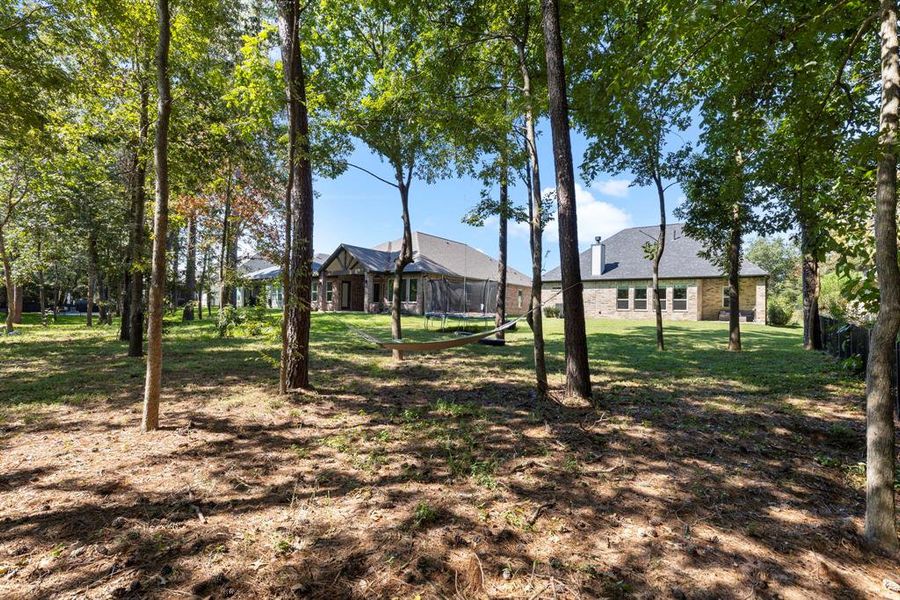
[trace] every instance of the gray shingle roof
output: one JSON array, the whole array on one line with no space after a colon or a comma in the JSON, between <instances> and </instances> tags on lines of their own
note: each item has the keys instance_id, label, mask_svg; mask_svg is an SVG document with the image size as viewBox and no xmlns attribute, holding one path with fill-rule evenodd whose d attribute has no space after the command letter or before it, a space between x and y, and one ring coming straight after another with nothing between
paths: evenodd
<instances>
[{"instance_id":1,"label":"gray shingle roof","mask_svg":"<svg viewBox=\"0 0 900 600\"><path fill-rule=\"evenodd\" d=\"M257 270L245 274L243 278L256 281L267 281L276 279L281 276L281 269L280 265L276 265L266 261L268 265ZM312 264L313 276L317 277L323 261L328 258L327 254L318 253L314 255Z\"/></svg>"},{"instance_id":2,"label":"gray shingle roof","mask_svg":"<svg viewBox=\"0 0 900 600\"><path fill-rule=\"evenodd\" d=\"M423 272L470 278L474 280L498 280L499 261L478 250L463 243L421 232L412 232L414 257L419 271ZM512 285L531 286L531 279L519 271L507 266L507 282ZM395 259L400 247L401 240L394 240L377 245L374 249L386 252L390 250Z\"/></svg>"},{"instance_id":3,"label":"gray shingle roof","mask_svg":"<svg viewBox=\"0 0 900 600\"><path fill-rule=\"evenodd\" d=\"M648 279L652 277L652 264L644 255L643 244L656 240L659 233L658 225L625 229L603 241L606 247L606 264L602 275L592 275L592 248L580 253L581 276L583 280L615 280ZM698 240L685 236L682 223L667 225L665 247L660 266L660 278L722 277L723 273L721 269L698 255L704 249ZM742 264L741 276L763 276L768 274L762 268L745 259ZM546 272L543 276L544 282L557 282L561 280L561 269L557 267Z\"/></svg>"}]
</instances>

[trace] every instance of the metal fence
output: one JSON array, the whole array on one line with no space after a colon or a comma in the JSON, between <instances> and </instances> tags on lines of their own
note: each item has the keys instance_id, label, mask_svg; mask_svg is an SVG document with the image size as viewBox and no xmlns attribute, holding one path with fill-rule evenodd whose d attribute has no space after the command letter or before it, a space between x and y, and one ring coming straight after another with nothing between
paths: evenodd
<instances>
[{"instance_id":1,"label":"metal fence","mask_svg":"<svg viewBox=\"0 0 900 600\"><path fill-rule=\"evenodd\" d=\"M827 353L842 360L857 356L861 359L861 364L864 372L867 364L869 349L869 339L870 329L842 322L827 316L820 316L823 348ZM894 351L892 375L895 409L900 417L900 340L895 345Z\"/></svg>"}]
</instances>

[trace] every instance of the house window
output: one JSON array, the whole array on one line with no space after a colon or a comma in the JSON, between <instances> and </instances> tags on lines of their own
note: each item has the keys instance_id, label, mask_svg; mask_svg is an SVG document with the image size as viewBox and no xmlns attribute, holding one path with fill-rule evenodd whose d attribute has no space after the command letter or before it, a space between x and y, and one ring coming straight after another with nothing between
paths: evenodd
<instances>
[{"instance_id":1,"label":"house window","mask_svg":"<svg viewBox=\"0 0 900 600\"><path fill-rule=\"evenodd\" d=\"M417 289L418 279L409 279L407 280L403 280L403 296L404 301L409 302L417 302Z\"/></svg>"},{"instance_id":2,"label":"house window","mask_svg":"<svg viewBox=\"0 0 900 600\"><path fill-rule=\"evenodd\" d=\"M678 311L687 311L687 286L675 286L673 289L673 310Z\"/></svg>"},{"instance_id":3,"label":"house window","mask_svg":"<svg viewBox=\"0 0 900 600\"><path fill-rule=\"evenodd\" d=\"M634 291L634 310L647 310L647 288L636 288Z\"/></svg>"},{"instance_id":4,"label":"house window","mask_svg":"<svg viewBox=\"0 0 900 600\"><path fill-rule=\"evenodd\" d=\"M318 288L318 282L314 281L313 280L311 288L311 303L318 303L319 299Z\"/></svg>"},{"instance_id":5,"label":"house window","mask_svg":"<svg viewBox=\"0 0 900 600\"><path fill-rule=\"evenodd\" d=\"M381 293L381 282L377 282L373 284L374 289L373 294L374 298L374 302L381 303L383 300Z\"/></svg>"},{"instance_id":6,"label":"house window","mask_svg":"<svg viewBox=\"0 0 900 600\"><path fill-rule=\"evenodd\" d=\"M518 290L517 293L517 306L520 310L521 309L523 305L523 294L522 290Z\"/></svg>"},{"instance_id":7,"label":"house window","mask_svg":"<svg viewBox=\"0 0 900 600\"><path fill-rule=\"evenodd\" d=\"M325 293L326 291L326 302L332 302L333 300L333 283L331 282L326 282Z\"/></svg>"},{"instance_id":8,"label":"house window","mask_svg":"<svg viewBox=\"0 0 900 600\"><path fill-rule=\"evenodd\" d=\"M668 288L662 286L659 290L659 297L660 309L664 311L666 310L667 296L668 292Z\"/></svg>"},{"instance_id":9,"label":"house window","mask_svg":"<svg viewBox=\"0 0 900 600\"><path fill-rule=\"evenodd\" d=\"M629 310L629 288L621 288L617 288L616 310Z\"/></svg>"},{"instance_id":10,"label":"house window","mask_svg":"<svg viewBox=\"0 0 900 600\"><path fill-rule=\"evenodd\" d=\"M725 308L730 308L730 286L723 286L722 291L722 306Z\"/></svg>"}]
</instances>

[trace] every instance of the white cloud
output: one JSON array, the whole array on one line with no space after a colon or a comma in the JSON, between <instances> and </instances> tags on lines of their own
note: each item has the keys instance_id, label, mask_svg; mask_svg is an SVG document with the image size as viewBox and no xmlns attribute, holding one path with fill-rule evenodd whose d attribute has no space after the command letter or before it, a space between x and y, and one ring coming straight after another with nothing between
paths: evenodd
<instances>
[{"instance_id":1,"label":"white cloud","mask_svg":"<svg viewBox=\"0 0 900 600\"><path fill-rule=\"evenodd\" d=\"M630 227L632 223L631 215L623 210L607 202L599 200L589 191L576 182L576 209L577 213L579 246L583 248L592 242L597 235L606 238L625 228ZM555 215L553 220L548 224L545 230L545 234L551 241L559 241L557 220ZM545 194L553 188L544 189Z\"/></svg>"},{"instance_id":2,"label":"white cloud","mask_svg":"<svg viewBox=\"0 0 900 600\"><path fill-rule=\"evenodd\" d=\"M628 180L622 180L611 179L603 181L597 182L591 187L603 195L620 198L624 198L628 195L631 182Z\"/></svg>"}]
</instances>

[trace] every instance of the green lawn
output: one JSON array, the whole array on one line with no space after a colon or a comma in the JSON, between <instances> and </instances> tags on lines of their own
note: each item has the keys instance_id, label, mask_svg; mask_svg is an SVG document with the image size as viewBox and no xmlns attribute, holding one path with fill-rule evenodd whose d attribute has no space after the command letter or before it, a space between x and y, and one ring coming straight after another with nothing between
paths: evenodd
<instances>
[{"instance_id":1,"label":"green lawn","mask_svg":"<svg viewBox=\"0 0 900 600\"><path fill-rule=\"evenodd\" d=\"M562 320L546 320L548 361L554 398L541 402L533 395L530 331L524 326L509 334L505 348L472 345L436 354L411 355L401 365L350 331L354 328L388 339L388 316L314 314L312 337L314 393L277 396L278 315L270 312L265 321L218 338L213 322L166 322L161 432L139 435L144 360L127 358L114 326L89 329L70 316L44 329L30 315L18 334L0 342L0 596L122 595L135 585L148 596L325 597L678 597L675 587L692 597L873 597L895 566L865 553L857 534L863 503L864 418L862 380L844 372L826 355L802 351L800 329L743 326L744 353L726 353L726 323L666 323L667 352L656 352L653 323L598 320L587 322L596 407L561 397L564 369ZM454 334L425 330L421 318L404 319L404 336L420 341Z\"/></svg>"}]
</instances>

